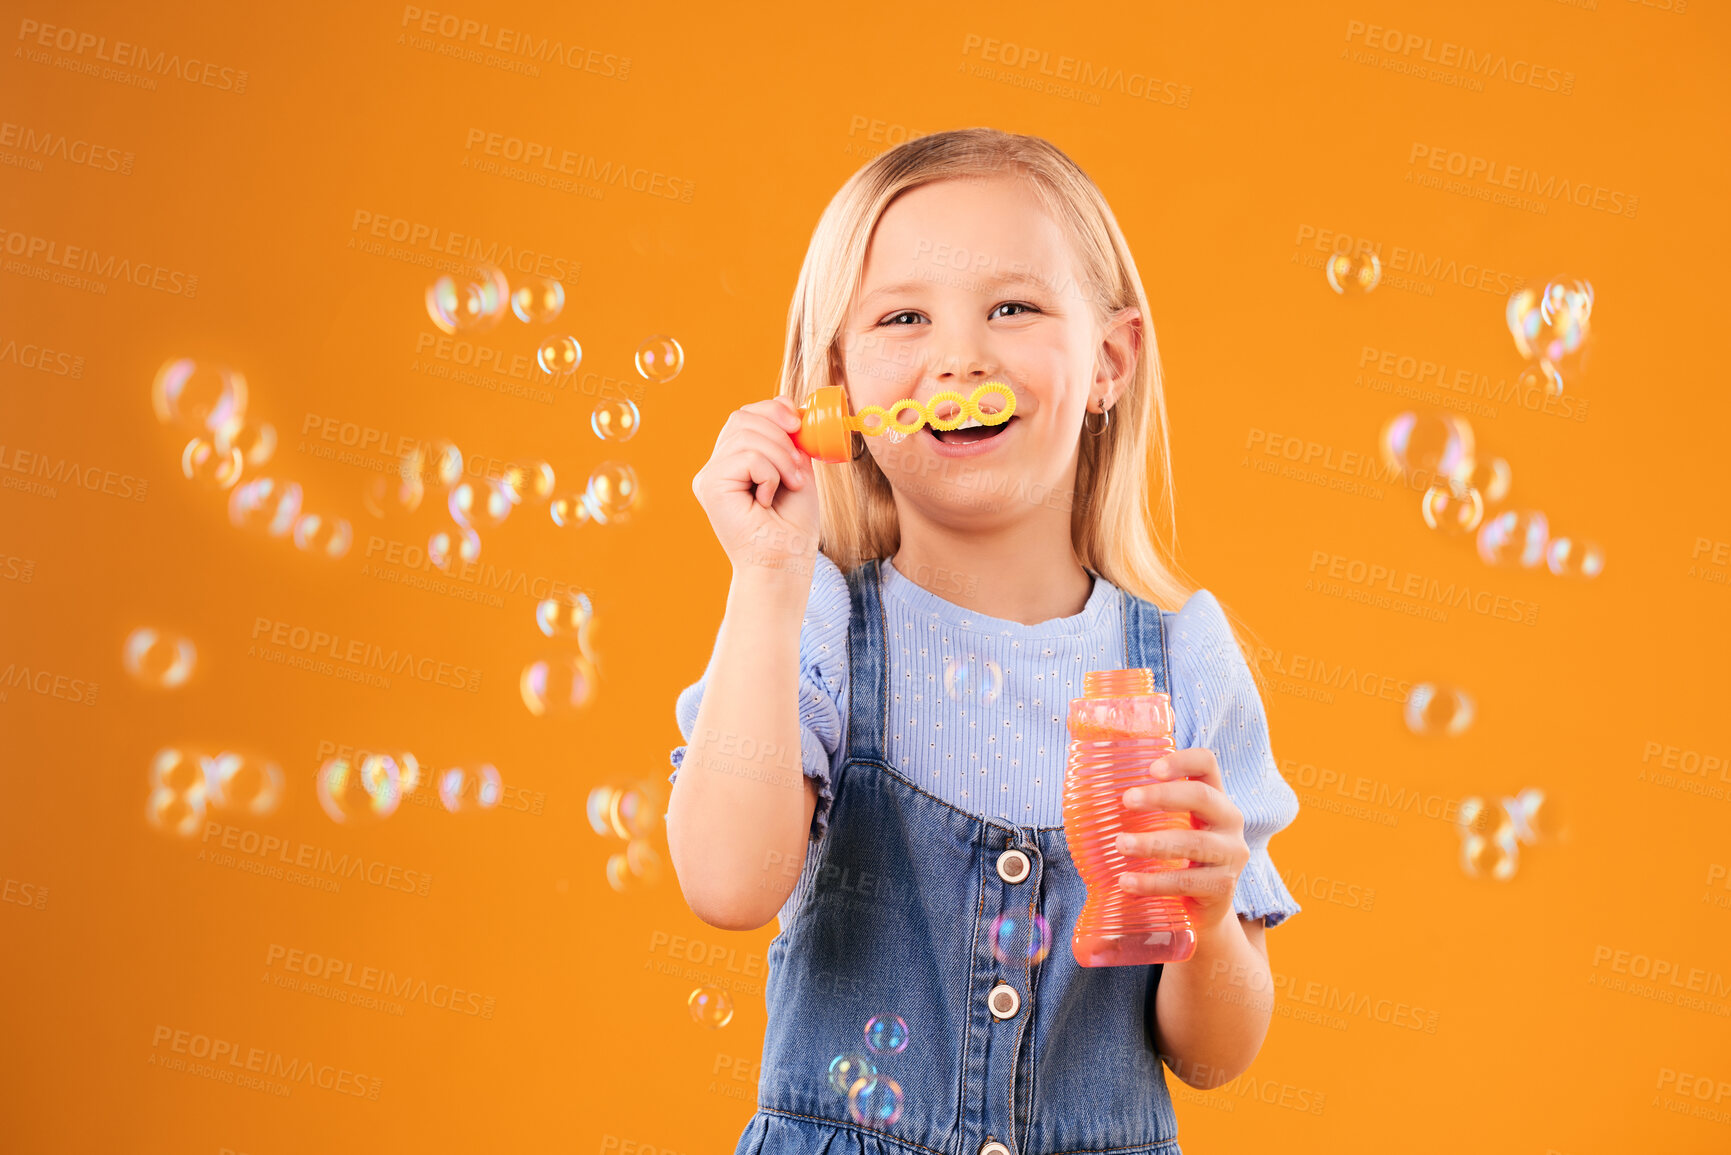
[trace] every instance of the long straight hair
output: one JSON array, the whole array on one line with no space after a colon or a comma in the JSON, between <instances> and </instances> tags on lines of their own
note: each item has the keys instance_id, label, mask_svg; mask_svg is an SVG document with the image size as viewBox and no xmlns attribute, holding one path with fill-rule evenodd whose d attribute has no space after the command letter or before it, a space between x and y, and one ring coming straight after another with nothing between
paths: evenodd
<instances>
[{"instance_id":1,"label":"long straight hair","mask_svg":"<svg viewBox=\"0 0 1731 1155\"><path fill-rule=\"evenodd\" d=\"M1142 320L1141 340L1129 385L1113 406L1103 433L1081 435L1071 526L1073 547L1082 564L1122 589L1175 612L1197 588L1176 561L1176 529L1167 419L1157 345L1145 293L1128 245L1100 189L1070 157L1045 139L980 127L940 132L907 141L875 157L855 172L832 198L815 229L791 300L779 391L798 405L842 376L841 330L863 279L868 240L888 204L908 189L946 179L1012 176L1022 179L1073 244L1078 290L1091 304L1098 324L1125 307L1134 307ZM845 573L868 559L889 557L900 547L900 531L890 482L869 453L848 462L815 468L821 512L820 548Z\"/></svg>"}]
</instances>

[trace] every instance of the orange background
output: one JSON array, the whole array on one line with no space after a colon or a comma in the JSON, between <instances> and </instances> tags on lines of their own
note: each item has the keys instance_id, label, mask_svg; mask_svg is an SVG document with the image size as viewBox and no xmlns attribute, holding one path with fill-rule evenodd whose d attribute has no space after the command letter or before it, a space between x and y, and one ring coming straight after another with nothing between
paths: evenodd
<instances>
[{"instance_id":1,"label":"orange background","mask_svg":"<svg viewBox=\"0 0 1731 1155\"><path fill-rule=\"evenodd\" d=\"M1184 564L1261 636L1274 750L1304 806L1272 852L1307 909L1268 937L1274 970L1293 982L1248 1078L1177 1102L1186 1151L1724 1151L1731 1129L1697 1088L1731 1087L1731 891L1724 888L1731 773L1661 771L1666 746L1724 760L1728 606L1723 432L1731 410L1714 365L1726 260L1723 141L1698 129L1724 118L1727 27L1713 6L1636 3L1206 5L784 10L777 14L470 1L456 15L630 59L625 78L542 63L537 77L439 53L396 6L14 6L0 81L0 120L133 154L129 174L48 160L2 168L6 231L197 275L191 297L112 280L103 294L38 279L46 262L8 249L0 282L0 342L82 357L77 378L0 359L4 446L149 480L142 502L62 484L54 495L0 489L0 663L99 684L93 706L0 685L6 795L0 822L4 1146L19 1151L729 1151L748 1115L762 1034L761 956L773 932L721 933L691 916L673 878L617 894L583 807L595 785L644 779L664 791L676 693L703 672L729 575L688 486L729 410L773 391L787 304L812 226L841 181L894 135L981 123L1052 138L1101 185L1138 256L1165 361ZM1506 294L1389 268L1397 247L1526 279L1589 277L1597 291L1591 369L1566 394L1589 404L1579 422L1503 404L1473 422L1481 454L1508 458L1516 501L1605 546L1607 570L1591 583L1481 565L1465 544L1432 536L1399 486L1378 499L1257 472L1244 462L1258 432L1364 453L1405 399L1356 383L1367 346L1510 380L1522 369L1501 318ZM361 508L366 471L301 450L309 415L416 438L453 437L475 465L544 456L568 491L609 457L636 468L645 497L629 524L560 530L533 504L484 537L483 561L590 590L603 683L575 717L531 718L516 690L522 665L558 648L535 631L533 596L480 604L374 579L364 568L372 534L424 545L431 521L385 530ZM478 343L518 356L552 330L579 338L584 372L641 387L642 433L622 446L596 440L581 384L544 403L434 377L416 367L428 269L352 247L357 212L418 222L572 262L564 314L552 329L507 320ZM311 509L354 522L355 548L333 562L229 526L221 497L179 476L179 438L152 416L151 378L173 356L235 365L282 441L263 473L298 479ZM151 755L176 743L253 749L284 766L287 792L274 815L215 821L432 876L425 898L347 879L332 894L200 860L218 842L161 833L143 818ZM339 828L316 805L312 778L325 742L412 749L428 766L487 759L502 771L510 807L460 816L413 804L371 829ZM1438 800L1545 788L1571 822L1562 844L1527 848L1508 883L1466 877L1451 824L1383 806L1354 818L1317 769ZM484 671L474 695L402 677L375 689L247 657L259 617L361 638ZM1532 627L1458 610L1434 623L1306 590L1316 551L1485 588L1542 607ZM410 1002L400 1017L280 988L273 945L422 977L493 999L490 1019ZM1484 157L1639 197L1634 218L1554 201L1543 214L1421 186L1414 144ZM691 183L690 204L610 185L599 199L464 167L472 130L538 141ZM1437 678L1467 686L1480 714L1461 738L1424 743L1404 730L1398 703L1347 690L1324 702L1277 689L1297 654L1413 682ZM382 1080L376 1101L297 1082L285 1098L157 1066L163 1026ZM1570 73L1568 94L1492 79L1477 90L1365 64L1356 21ZM154 91L67 69L26 33L31 20L247 72L244 92L163 76ZM990 39L1188 87L1187 107L1106 91L1095 101L1005 83L980 60ZM121 669L122 639L147 624L196 642L196 674L173 692L138 686ZM1363 298L1329 292L1309 227L1379 243L1388 280ZM1436 1011L1434 1035L1346 1012L1345 1028L1308 1021L1303 991L1332 990ZM1603 948L1705 972L1703 1004L1644 998ZM687 366L671 384L643 385L631 353L655 332L682 342ZM694 1024L684 1002L695 982L741 982L727 1027ZM735 952L700 966L671 956L676 935Z\"/></svg>"}]
</instances>

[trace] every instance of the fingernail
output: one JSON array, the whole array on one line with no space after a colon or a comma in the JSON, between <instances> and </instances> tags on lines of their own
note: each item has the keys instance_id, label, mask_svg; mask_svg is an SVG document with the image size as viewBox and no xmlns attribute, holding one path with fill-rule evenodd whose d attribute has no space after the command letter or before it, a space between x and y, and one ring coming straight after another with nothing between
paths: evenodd
<instances>
[{"instance_id":1,"label":"fingernail","mask_svg":"<svg viewBox=\"0 0 1731 1155\"><path fill-rule=\"evenodd\" d=\"M1129 886L1128 880L1131 878L1131 873L1121 873L1118 877L1118 882L1120 886Z\"/></svg>"},{"instance_id":2,"label":"fingernail","mask_svg":"<svg viewBox=\"0 0 1731 1155\"><path fill-rule=\"evenodd\" d=\"M1118 834L1115 839L1115 849L1120 853L1126 853L1128 849L1129 840L1127 835L1123 834Z\"/></svg>"},{"instance_id":3,"label":"fingernail","mask_svg":"<svg viewBox=\"0 0 1731 1155\"><path fill-rule=\"evenodd\" d=\"M1152 776L1161 777L1165 777L1169 763L1169 757L1163 756L1152 763L1150 767L1150 772Z\"/></svg>"}]
</instances>

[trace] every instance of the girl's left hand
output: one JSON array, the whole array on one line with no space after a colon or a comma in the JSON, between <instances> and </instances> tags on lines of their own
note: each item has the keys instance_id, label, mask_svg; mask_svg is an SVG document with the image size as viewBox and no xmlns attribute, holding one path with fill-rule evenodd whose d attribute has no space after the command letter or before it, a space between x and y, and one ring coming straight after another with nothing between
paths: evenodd
<instances>
[{"instance_id":1,"label":"girl's left hand","mask_svg":"<svg viewBox=\"0 0 1731 1155\"><path fill-rule=\"evenodd\" d=\"M1128 810L1190 812L1198 829L1176 829L1145 833L1119 833L1117 850L1131 858L1189 859L1189 867L1151 873L1120 874L1120 886L1131 895L1181 896L1189 900L1190 915L1199 931L1219 924L1233 914L1233 898L1237 878L1249 859L1249 850L1243 836L1243 816L1226 792L1214 752L1202 747L1174 751L1152 763L1150 784L1128 789L1122 799Z\"/></svg>"}]
</instances>

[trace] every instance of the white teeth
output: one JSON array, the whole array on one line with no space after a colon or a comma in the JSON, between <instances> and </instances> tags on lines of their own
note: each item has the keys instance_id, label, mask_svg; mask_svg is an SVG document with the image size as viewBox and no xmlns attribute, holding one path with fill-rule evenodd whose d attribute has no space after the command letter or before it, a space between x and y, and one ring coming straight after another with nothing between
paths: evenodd
<instances>
[{"instance_id":1,"label":"white teeth","mask_svg":"<svg viewBox=\"0 0 1731 1155\"><path fill-rule=\"evenodd\" d=\"M966 429L978 427L983 427L984 423L976 417L971 417L955 428L960 429Z\"/></svg>"}]
</instances>

